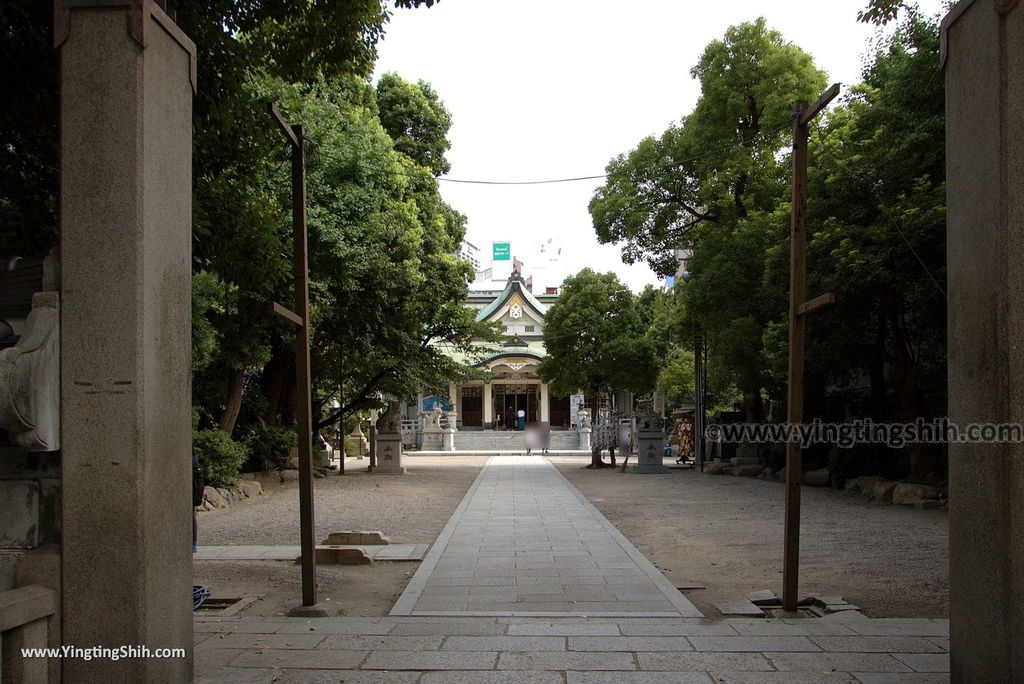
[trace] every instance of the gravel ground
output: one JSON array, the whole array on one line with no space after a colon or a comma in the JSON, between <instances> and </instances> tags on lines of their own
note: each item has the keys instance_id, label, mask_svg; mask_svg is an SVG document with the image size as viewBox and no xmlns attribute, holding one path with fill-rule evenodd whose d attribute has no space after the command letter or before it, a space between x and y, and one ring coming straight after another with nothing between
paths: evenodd
<instances>
[{"instance_id":1,"label":"gravel ground","mask_svg":"<svg viewBox=\"0 0 1024 684\"><path fill-rule=\"evenodd\" d=\"M455 510L487 458L483 457L411 457L405 459L406 475L371 475L366 472L367 460L348 459L346 476L332 476L314 480L318 542L335 530L380 530L395 543L433 543ZM204 545L298 545L298 484L280 485L271 477L261 477L265 494L219 510L199 513L199 544ZM300 602L301 586L300 566L286 561L195 561L194 582L208 587L216 598L255 596L259 599L244 612L248 616L279 616ZM386 616L420 563L379 561L367 566L317 565L318 598L321 604L347 616Z\"/></svg>"},{"instance_id":2,"label":"gravel ground","mask_svg":"<svg viewBox=\"0 0 1024 684\"><path fill-rule=\"evenodd\" d=\"M432 543L443 528L475 478L487 458L470 456L424 457L412 456L405 459L406 475L374 475L366 472L367 460L348 459L346 476L331 476L314 480L317 541L322 541L330 532L348 530L380 530L394 543ZM264 496L251 498L225 509L199 513L199 545L294 545L299 543L298 487L296 483L285 485L264 483Z\"/></svg>"},{"instance_id":3,"label":"gravel ground","mask_svg":"<svg viewBox=\"0 0 1024 684\"><path fill-rule=\"evenodd\" d=\"M659 568L679 586L692 583L704 585L706 590L685 592L708 616L716 613L710 602L735 597L766 588L781 593L784 490L782 484L754 479L677 470L665 475L632 475L610 470L583 470L580 459L551 457L562 473ZM858 494L804 487L802 498L801 564L800 590L802 594L841 595L871 616L948 617L948 512L925 511L870 502Z\"/></svg>"}]
</instances>

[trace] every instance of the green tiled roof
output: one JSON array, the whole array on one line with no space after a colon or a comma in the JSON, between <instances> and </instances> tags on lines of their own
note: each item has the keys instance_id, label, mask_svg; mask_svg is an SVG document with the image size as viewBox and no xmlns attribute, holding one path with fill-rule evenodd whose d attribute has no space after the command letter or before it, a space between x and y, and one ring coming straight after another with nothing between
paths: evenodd
<instances>
[{"instance_id":1,"label":"green tiled roof","mask_svg":"<svg viewBox=\"0 0 1024 684\"><path fill-rule=\"evenodd\" d=\"M511 297L513 293L518 293L526 303L538 313L542 317L546 314L547 306L543 304L530 292L524 287L521 279L510 278L506 288L488 305L477 313L476 321L484 321L503 306Z\"/></svg>"}]
</instances>

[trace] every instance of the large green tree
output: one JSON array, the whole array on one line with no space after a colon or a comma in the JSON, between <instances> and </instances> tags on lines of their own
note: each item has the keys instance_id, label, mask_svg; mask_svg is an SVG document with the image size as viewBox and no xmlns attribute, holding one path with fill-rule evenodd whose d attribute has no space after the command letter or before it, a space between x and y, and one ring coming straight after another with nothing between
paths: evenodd
<instances>
[{"instance_id":1,"label":"large green tree","mask_svg":"<svg viewBox=\"0 0 1024 684\"><path fill-rule=\"evenodd\" d=\"M645 260L661 275L671 275L677 269L676 250L695 246L706 231L731 225L758 210L771 209L786 180L780 153L786 147L793 101L816 98L826 82L823 73L816 69L810 56L759 20L729 28L724 38L709 44L691 73L701 83L701 95L693 111L658 137L645 138L633 151L614 158L606 167L608 178L590 201L590 211L599 241L620 244L625 263Z\"/></svg>"},{"instance_id":2,"label":"large green tree","mask_svg":"<svg viewBox=\"0 0 1024 684\"><path fill-rule=\"evenodd\" d=\"M538 368L539 377L551 384L551 391L557 395L567 395L584 389L594 408L617 391L645 392L655 389L658 370L658 349L648 334L651 317L643 312L636 296L611 273L599 273L585 269L564 281L560 296L545 315L544 339L547 355ZM591 467L602 467L600 452L594 448Z\"/></svg>"}]
</instances>

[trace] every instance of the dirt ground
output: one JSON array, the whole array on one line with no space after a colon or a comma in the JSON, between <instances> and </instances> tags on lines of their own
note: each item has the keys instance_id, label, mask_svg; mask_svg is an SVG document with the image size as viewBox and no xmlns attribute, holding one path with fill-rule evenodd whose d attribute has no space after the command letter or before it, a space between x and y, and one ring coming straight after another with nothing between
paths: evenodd
<instances>
[{"instance_id":1,"label":"dirt ground","mask_svg":"<svg viewBox=\"0 0 1024 684\"><path fill-rule=\"evenodd\" d=\"M781 590L784 487L780 484L747 478L704 475L687 470L647 476L581 469L588 458L552 456L552 463L631 541L678 586L704 585L684 593L707 615L717 614L711 603L762 589ZM800 587L803 594L841 595L871 616L947 617L948 610L948 513L876 504L856 494L804 487ZM381 530L396 543L433 543L468 489L487 457L412 457L406 459L408 474L400 476L367 475L364 461L349 460L347 476L316 479L317 540L331 531L350 529ZM200 545L298 544L297 485L267 485L266 494L225 509L199 514ZM196 561L195 583L207 585L217 597L258 595L261 599L245 611L247 615L278 615L297 603L301 592L298 566L287 562ZM318 566L320 601L343 607L345 616L385 616L420 564L376 562L368 566Z\"/></svg>"},{"instance_id":2,"label":"dirt ground","mask_svg":"<svg viewBox=\"0 0 1024 684\"><path fill-rule=\"evenodd\" d=\"M463 497L487 458L470 456L428 457L411 456L405 460L407 471L405 475L372 475L366 472L367 460L348 459L346 475L314 480L317 538L320 542L329 532L345 530L380 530L395 543L433 543ZM298 484L280 485L262 477L265 494L222 509L199 513L199 545L298 545ZM215 597L259 596L259 600L245 611L246 615L270 616L284 614L301 596L300 566L284 561L203 561L194 561L194 583L208 587ZM386 616L420 563L379 561L367 566L317 566L319 600L327 605L344 606L343 616Z\"/></svg>"},{"instance_id":3,"label":"dirt ground","mask_svg":"<svg viewBox=\"0 0 1024 684\"><path fill-rule=\"evenodd\" d=\"M610 470L583 470L578 459L550 458L559 469L589 500L677 586L702 585L707 588L684 593L707 614L715 614L710 602L739 596L766 588L781 593L784 490L780 483L726 475L704 475L688 470L662 475L633 475ZM874 503L857 494L804 487L802 498L801 567L800 584L801 594L841 595L871 616L948 617L948 513Z\"/></svg>"}]
</instances>

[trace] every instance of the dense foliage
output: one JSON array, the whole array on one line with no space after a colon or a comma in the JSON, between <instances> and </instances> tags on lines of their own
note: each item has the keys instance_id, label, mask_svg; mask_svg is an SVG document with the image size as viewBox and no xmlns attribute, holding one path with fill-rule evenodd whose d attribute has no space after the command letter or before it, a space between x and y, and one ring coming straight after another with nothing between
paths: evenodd
<instances>
[{"instance_id":1,"label":"dense foliage","mask_svg":"<svg viewBox=\"0 0 1024 684\"><path fill-rule=\"evenodd\" d=\"M879 40L863 71L863 80L813 125L810 150L808 292L836 291L838 303L808 319L804 416L841 420L865 416L881 422L941 416L945 405L945 271L944 100L937 21L906 8L894 29ZM687 280L678 289L680 349L693 349L697 339L709 346L709 377L717 397L742 396L748 420L783 419L788 325L789 222L789 116L794 100L815 100L826 82L809 57L759 20L728 29L724 40L711 43L693 71L703 89L695 110L658 138L646 138L632 151L609 162L607 183L596 192L590 208L599 240L622 244L625 261L644 259L665 275L677 270L676 249L687 250ZM911 474L920 479L943 479L944 469L939 450L915 446L898 456L874 447L830 456L839 476L870 467ZM903 3L875 2L863 14L864 21L892 22Z\"/></svg>"},{"instance_id":2,"label":"dense foliage","mask_svg":"<svg viewBox=\"0 0 1024 684\"><path fill-rule=\"evenodd\" d=\"M408 83L396 74L386 74L375 87L370 83L377 47L392 11L383 0L280 2L276 0L178 0L175 20L197 44L198 90L193 105L193 395L198 413L197 446L207 461L228 464L247 458L262 467L280 462L290 443L282 431L295 417L293 330L268 312L270 301L292 304L290 167L284 141L266 111L267 102L275 102L289 121L304 124L306 133L314 408L320 428L381 401L381 397L440 387L461 371L442 350L469 351L473 337L490 335L461 304L473 270L456 256L464 231L464 218L441 200L435 176L446 171L450 115L429 83ZM15 0L0 5L0 54L9 99L0 114L0 245L17 254L42 253L56 246L58 61L52 45L52 4ZM430 7L436 0L395 0L396 8Z\"/></svg>"}]
</instances>

